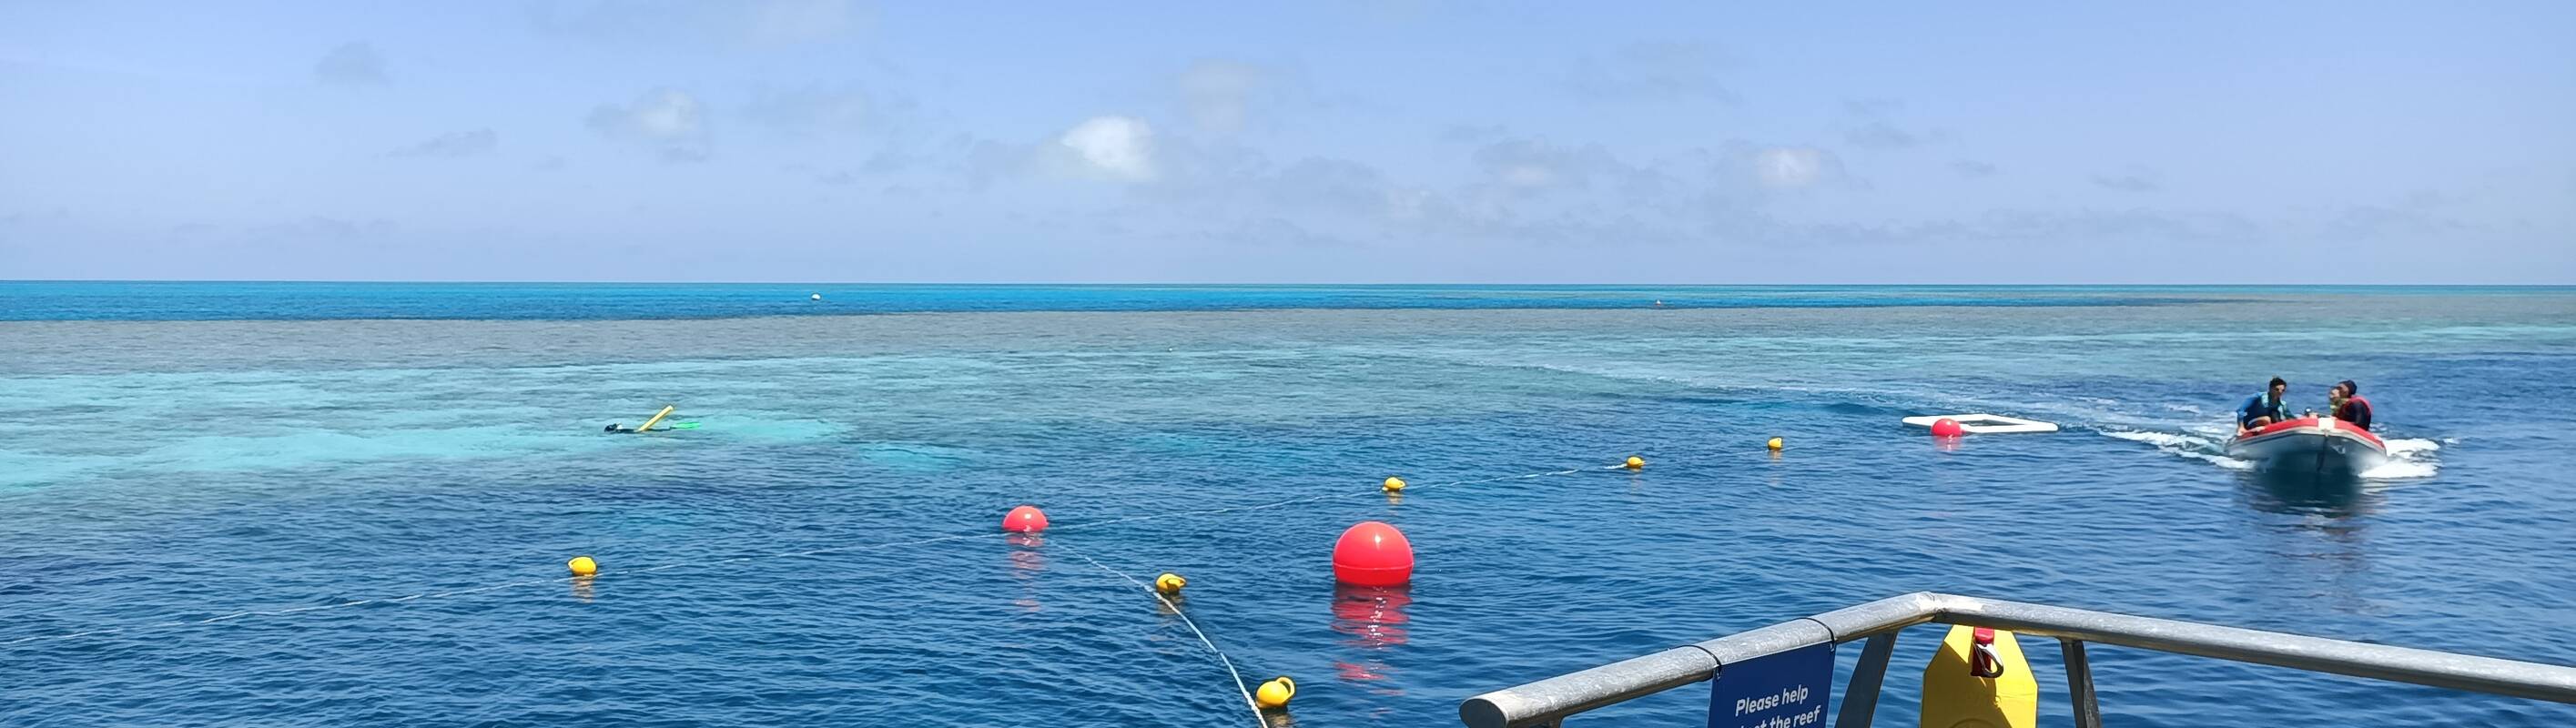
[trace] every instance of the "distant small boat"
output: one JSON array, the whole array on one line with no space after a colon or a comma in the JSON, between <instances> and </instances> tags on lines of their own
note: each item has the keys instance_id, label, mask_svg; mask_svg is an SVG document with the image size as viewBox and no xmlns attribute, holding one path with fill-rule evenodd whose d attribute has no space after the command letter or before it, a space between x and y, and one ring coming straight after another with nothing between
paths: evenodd
<instances>
[{"instance_id":1,"label":"distant small boat","mask_svg":"<svg viewBox=\"0 0 2576 728\"><path fill-rule=\"evenodd\" d=\"M2232 439L2225 448L2226 456L2254 462L2258 469L2277 472L2310 472L2340 474L2359 474L2389 461L2386 445L2372 433L2336 419L2310 416L2277 423L2244 433Z\"/></svg>"},{"instance_id":2,"label":"distant small boat","mask_svg":"<svg viewBox=\"0 0 2576 728\"><path fill-rule=\"evenodd\" d=\"M810 300L817 301L824 300L820 293L814 293L810 296Z\"/></svg>"}]
</instances>

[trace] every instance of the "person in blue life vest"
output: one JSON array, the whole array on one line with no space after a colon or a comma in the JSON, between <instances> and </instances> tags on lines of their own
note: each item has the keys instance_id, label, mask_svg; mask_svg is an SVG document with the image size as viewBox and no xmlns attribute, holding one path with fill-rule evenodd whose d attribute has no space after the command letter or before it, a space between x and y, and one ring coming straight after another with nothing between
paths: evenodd
<instances>
[{"instance_id":1,"label":"person in blue life vest","mask_svg":"<svg viewBox=\"0 0 2576 728\"><path fill-rule=\"evenodd\" d=\"M2239 426L2239 434L2289 419L2283 399L2288 383L2280 377L2274 377L2270 381L2266 391L2250 397L2240 405L2236 413Z\"/></svg>"}]
</instances>

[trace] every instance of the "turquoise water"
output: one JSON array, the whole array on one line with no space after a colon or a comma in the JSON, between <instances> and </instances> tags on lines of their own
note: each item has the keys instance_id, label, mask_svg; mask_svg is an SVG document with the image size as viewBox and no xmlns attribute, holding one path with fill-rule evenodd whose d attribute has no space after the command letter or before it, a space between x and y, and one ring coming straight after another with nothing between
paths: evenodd
<instances>
[{"instance_id":1,"label":"turquoise water","mask_svg":"<svg viewBox=\"0 0 2576 728\"><path fill-rule=\"evenodd\" d=\"M2562 289L1182 288L922 287L822 289L827 302L870 300L866 315L771 315L730 305L803 306L807 287L691 287L618 315L561 314L600 299L651 298L650 286L182 284L7 284L0 297L0 534L0 725L1243 725L1251 720L1224 668L1150 597L1082 557L1146 578L1169 569L1192 579L1184 608L1253 680L1290 674L1302 687L1286 721L1306 725L1448 725L1471 694L1898 592L1933 589L2561 663L2576 663L2576 577L2563 568L2576 514L2566 457L2576 392L2576 292ZM2118 725L2570 724L2576 709L2106 648L2095 654L2105 713ZM2271 482L2216 453L2227 408L2276 373L2308 404L2335 378L2361 380L2401 461L2350 484ZM1422 559L1409 591L1337 591L1326 563L1334 534L1365 518L1403 527ZM2062 422L2060 435L1978 437L1947 450L1895 424L1904 415L1967 410ZM1595 713L1586 725L1693 725L1708 696L1697 686ZM1605 465L1632 453L1650 467L1417 489L1393 503L1374 489L1389 474L1423 485ZM1882 720L1910 721L1912 678L1935 634L1908 633ZM1020 502L1044 506L1059 528L1036 543L1004 540L994 524ZM646 437L597 435L605 422L636 423L666 402L702 428ZM2053 650L2033 649L2049 725L2065 725ZM597 555L603 576L577 585L561 574L571 554Z\"/></svg>"},{"instance_id":2,"label":"turquoise water","mask_svg":"<svg viewBox=\"0 0 2576 728\"><path fill-rule=\"evenodd\" d=\"M1658 304L1672 308L1749 307L2017 306L2150 304L2183 300L2148 289L1926 286L1682 286L1678 287L1455 285L1431 286L1351 285L1082 285L630 284L0 281L1 320L320 320L383 319L589 320L851 315L897 313L1036 311L1191 311L1305 309L1615 309Z\"/></svg>"}]
</instances>

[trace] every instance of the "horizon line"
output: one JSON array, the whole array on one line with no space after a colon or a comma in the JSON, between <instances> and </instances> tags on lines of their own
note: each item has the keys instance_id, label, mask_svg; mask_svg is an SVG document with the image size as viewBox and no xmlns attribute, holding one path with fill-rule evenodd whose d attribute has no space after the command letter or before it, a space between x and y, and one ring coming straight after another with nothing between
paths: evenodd
<instances>
[{"instance_id":1,"label":"horizon line","mask_svg":"<svg viewBox=\"0 0 2576 728\"><path fill-rule=\"evenodd\" d=\"M2207 288L2238 287L2289 288L2576 288L2576 282L2554 283L2286 283L2214 282L1796 282L1587 282L1581 281L1409 282L1306 281L1300 282L1182 281L845 281L636 279L632 280L466 279L338 279L304 278L261 279L105 278L48 278L16 279L0 278L0 284L96 283L185 284L257 283L262 284L538 285L705 285L850 286L1131 287L1158 286L1268 287L1346 286L1357 287L1458 287L1481 286L1542 287L1728 287L1751 288L1828 287L2130 287Z\"/></svg>"}]
</instances>

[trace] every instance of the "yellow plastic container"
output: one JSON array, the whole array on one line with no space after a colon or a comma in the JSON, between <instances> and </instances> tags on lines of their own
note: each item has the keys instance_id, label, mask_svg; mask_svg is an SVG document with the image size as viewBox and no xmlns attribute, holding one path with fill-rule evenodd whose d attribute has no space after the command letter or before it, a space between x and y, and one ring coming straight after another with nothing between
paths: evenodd
<instances>
[{"instance_id":1,"label":"yellow plastic container","mask_svg":"<svg viewBox=\"0 0 2576 728\"><path fill-rule=\"evenodd\" d=\"M1987 648L1993 659L1985 665L1974 665L1978 628L1954 625L1923 673L1921 728L2035 728L2037 724L2037 685L2011 631L1991 630L1991 643Z\"/></svg>"}]
</instances>

